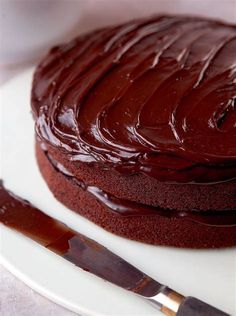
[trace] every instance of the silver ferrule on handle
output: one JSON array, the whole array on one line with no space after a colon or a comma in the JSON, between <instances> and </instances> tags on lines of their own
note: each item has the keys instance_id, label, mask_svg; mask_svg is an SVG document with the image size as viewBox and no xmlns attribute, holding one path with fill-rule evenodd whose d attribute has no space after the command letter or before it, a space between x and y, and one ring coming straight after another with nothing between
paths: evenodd
<instances>
[{"instance_id":1,"label":"silver ferrule on handle","mask_svg":"<svg viewBox=\"0 0 236 316\"><path fill-rule=\"evenodd\" d=\"M151 297L146 297L145 299L159 310L163 312L164 315L169 316L176 316L179 308L184 298L185 297L165 286L163 286L162 290L157 294Z\"/></svg>"}]
</instances>

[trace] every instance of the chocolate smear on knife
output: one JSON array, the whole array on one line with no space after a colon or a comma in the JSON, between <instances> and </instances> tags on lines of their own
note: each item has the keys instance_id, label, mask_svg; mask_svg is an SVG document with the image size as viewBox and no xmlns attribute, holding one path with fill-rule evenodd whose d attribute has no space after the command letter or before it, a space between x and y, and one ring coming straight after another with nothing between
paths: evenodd
<instances>
[{"instance_id":1,"label":"chocolate smear on knife","mask_svg":"<svg viewBox=\"0 0 236 316\"><path fill-rule=\"evenodd\" d=\"M91 239L79 233L72 230L62 223L42 212L27 201L20 198L5 188L2 182L0 184L0 223L30 238L50 250L71 262L84 270L92 273L106 280L123 288L148 297L155 295L163 287L158 283L113 253L103 246Z\"/></svg>"}]
</instances>

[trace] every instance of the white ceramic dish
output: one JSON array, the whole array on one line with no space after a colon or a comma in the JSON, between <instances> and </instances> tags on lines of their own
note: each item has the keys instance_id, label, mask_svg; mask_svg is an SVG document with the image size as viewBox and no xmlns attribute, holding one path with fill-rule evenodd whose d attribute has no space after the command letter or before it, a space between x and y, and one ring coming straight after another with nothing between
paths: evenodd
<instances>
[{"instance_id":1,"label":"white ceramic dish","mask_svg":"<svg viewBox=\"0 0 236 316\"><path fill-rule=\"evenodd\" d=\"M1 172L6 186L17 194L29 200L50 215L57 218L73 228L93 238L161 282L186 295L193 295L214 305L232 314L236 313L235 299L236 295L236 249L214 250L187 250L150 246L118 237L107 232L67 209L54 198L41 177L36 164L34 153L34 131L29 102L32 70L30 70L3 86L0 91L1 113ZM133 295L122 290L76 267L39 246L28 239L15 233L0 225L1 241L1 258L4 265L18 277L34 289L47 297L69 309L84 315L110 315L160 315L155 309Z\"/></svg>"}]
</instances>

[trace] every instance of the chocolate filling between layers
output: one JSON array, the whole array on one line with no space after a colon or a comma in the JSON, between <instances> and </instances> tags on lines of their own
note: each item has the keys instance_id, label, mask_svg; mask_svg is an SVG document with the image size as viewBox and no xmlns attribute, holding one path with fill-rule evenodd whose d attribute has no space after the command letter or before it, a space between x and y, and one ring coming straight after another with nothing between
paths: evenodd
<instances>
[{"instance_id":1,"label":"chocolate filling between layers","mask_svg":"<svg viewBox=\"0 0 236 316\"><path fill-rule=\"evenodd\" d=\"M85 182L78 179L65 168L62 164L58 162L53 158L45 151L43 151L49 162L53 166L54 170L60 173L75 185L79 186L82 189L90 194L102 204L107 210L112 212L119 216L131 217L134 216L162 216L170 218L181 218L195 222L199 224L210 226L221 227L231 227L236 226L236 214L235 210L211 211L200 212L196 210L192 211L181 211L165 209L159 207L155 207L119 198L118 198L113 195L102 190L96 186L91 185L87 185Z\"/></svg>"}]
</instances>

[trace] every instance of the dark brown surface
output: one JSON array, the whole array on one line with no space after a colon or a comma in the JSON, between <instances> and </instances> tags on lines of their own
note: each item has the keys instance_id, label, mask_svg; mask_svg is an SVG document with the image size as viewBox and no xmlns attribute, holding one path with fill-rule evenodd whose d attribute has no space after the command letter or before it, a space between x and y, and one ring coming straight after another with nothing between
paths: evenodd
<instances>
[{"instance_id":1,"label":"dark brown surface","mask_svg":"<svg viewBox=\"0 0 236 316\"><path fill-rule=\"evenodd\" d=\"M117 216L130 217L154 216L155 215L170 218L183 218L189 221L192 221L203 225L214 226L222 226L227 227L236 226L236 212L233 210L226 210L208 211L202 212L198 210L190 211L181 211L161 208L139 203L125 199L122 199L103 190L98 187L93 185L89 185L83 181L77 178L72 174L60 163L50 156L45 150L44 153L50 164L54 167L55 171L59 172L63 176L67 178L73 184L88 193L95 199L105 208L109 211L114 212Z\"/></svg>"},{"instance_id":2,"label":"dark brown surface","mask_svg":"<svg viewBox=\"0 0 236 316\"><path fill-rule=\"evenodd\" d=\"M208 185L194 184L178 184L162 182L143 174L137 174L127 175L121 174L113 168L104 167L99 164L88 164L80 162L75 162L68 159L67 155L51 146L43 144L44 148L52 158L62 165L76 178L83 181L88 185L95 186L104 191L119 198L137 202L147 205L169 209L183 211L187 211L200 210L198 211L236 210L236 181Z\"/></svg>"},{"instance_id":3,"label":"dark brown surface","mask_svg":"<svg viewBox=\"0 0 236 316\"><path fill-rule=\"evenodd\" d=\"M147 19L132 21L123 25L102 29L82 36L69 43L53 48L37 67L34 77L32 91L32 108L35 120L38 140L50 159L61 165L77 183L71 183L66 176L60 175L41 161L46 157L38 157L41 170L54 195L67 206L109 230L120 235L150 243L188 247L214 247L231 246L236 244L235 228L209 228L201 224L234 225L236 208L236 135L235 131L236 107L236 73L235 69L236 55L236 26L202 18L181 16L158 16ZM136 212L147 213L140 219L128 218L120 219L114 211L133 215L136 204ZM160 216L152 215L154 209L159 211ZM104 191L110 199L104 199ZM110 209L103 202L110 203ZM117 203L122 199L126 204ZM176 216L164 216L168 213Z\"/></svg>"},{"instance_id":4,"label":"dark brown surface","mask_svg":"<svg viewBox=\"0 0 236 316\"><path fill-rule=\"evenodd\" d=\"M104 165L110 165L124 174L143 173L164 182L191 183L212 183L228 181L236 178L236 136L235 132L236 106L236 73L235 69L236 55L236 26L196 17L176 16L158 16L96 31L80 37L69 43L53 48L37 68L34 77L32 93L32 108L35 116L37 133L44 142L48 142L67 155L69 160L86 162L96 161Z\"/></svg>"},{"instance_id":5,"label":"dark brown surface","mask_svg":"<svg viewBox=\"0 0 236 316\"><path fill-rule=\"evenodd\" d=\"M79 267L98 276L123 288L148 297L157 294L163 287L163 286L132 266L121 258L110 252L108 249L91 239L70 229L61 223L45 214L28 202L16 196L12 193L5 189L1 181L0 186L0 223L23 234L63 257Z\"/></svg>"},{"instance_id":6,"label":"dark brown surface","mask_svg":"<svg viewBox=\"0 0 236 316\"><path fill-rule=\"evenodd\" d=\"M110 211L89 193L79 186L72 182L60 172L56 171L42 150L37 145L37 157L40 169L49 187L57 199L73 210L89 219L99 225L112 232L128 238L148 243L180 247L203 248L236 246L236 227L220 227L208 226L197 223L181 218L171 218L155 215L151 215L139 217L126 217L120 216Z\"/></svg>"},{"instance_id":7,"label":"dark brown surface","mask_svg":"<svg viewBox=\"0 0 236 316\"><path fill-rule=\"evenodd\" d=\"M111 167L106 167L96 163L90 164L69 160L67 155L53 147L47 144L47 150L51 157L65 167L75 177L89 185L95 186L119 198L137 202L143 204L182 211L203 210L201 211L215 210L236 210L236 181L208 185L194 184L178 184L161 182L144 174L139 174L125 175L120 173ZM42 146L45 148L45 144Z\"/></svg>"}]
</instances>

